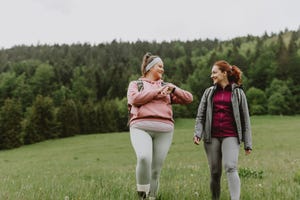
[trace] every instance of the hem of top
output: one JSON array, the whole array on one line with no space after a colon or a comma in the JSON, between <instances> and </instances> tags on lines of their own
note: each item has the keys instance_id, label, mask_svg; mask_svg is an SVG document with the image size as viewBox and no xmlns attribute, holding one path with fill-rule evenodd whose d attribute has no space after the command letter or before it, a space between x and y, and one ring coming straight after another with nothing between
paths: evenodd
<instances>
[{"instance_id":1,"label":"hem of top","mask_svg":"<svg viewBox=\"0 0 300 200\"><path fill-rule=\"evenodd\" d=\"M129 123L130 126L138 122L147 121L152 121L164 123L171 125L175 126L174 125L174 121L173 120L165 119L159 118L161 119L155 118L142 118L140 119L135 119Z\"/></svg>"},{"instance_id":2,"label":"hem of top","mask_svg":"<svg viewBox=\"0 0 300 200\"><path fill-rule=\"evenodd\" d=\"M213 135L210 137L215 138L220 138L233 137L238 137L238 135Z\"/></svg>"}]
</instances>

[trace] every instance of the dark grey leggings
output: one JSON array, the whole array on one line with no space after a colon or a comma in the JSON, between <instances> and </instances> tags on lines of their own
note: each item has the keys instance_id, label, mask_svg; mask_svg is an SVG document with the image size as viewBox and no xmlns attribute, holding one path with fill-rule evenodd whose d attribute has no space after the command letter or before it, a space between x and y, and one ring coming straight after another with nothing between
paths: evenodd
<instances>
[{"instance_id":1,"label":"dark grey leggings","mask_svg":"<svg viewBox=\"0 0 300 200\"><path fill-rule=\"evenodd\" d=\"M236 137L228 137L224 138L212 138L212 143L204 143L204 145L209 165L210 169L211 178L210 187L212 194L212 199L220 199L220 181L222 173L222 162L223 162L228 181L229 190L230 192L231 200L238 200L240 197L240 182L237 165L238 165L238 158L240 146Z\"/></svg>"}]
</instances>

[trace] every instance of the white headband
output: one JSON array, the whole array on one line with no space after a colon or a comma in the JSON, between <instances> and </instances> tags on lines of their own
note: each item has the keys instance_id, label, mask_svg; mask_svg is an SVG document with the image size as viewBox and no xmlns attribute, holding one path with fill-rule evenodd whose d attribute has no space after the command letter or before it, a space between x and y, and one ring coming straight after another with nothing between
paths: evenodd
<instances>
[{"instance_id":1,"label":"white headband","mask_svg":"<svg viewBox=\"0 0 300 200\"><path fill-rule=\"evenodd\" d=\"M146 66L145 71L147 72L156 64L163 61L161 59L160 57L157 57L155 58Z\"/></svg>"}]
</instances>

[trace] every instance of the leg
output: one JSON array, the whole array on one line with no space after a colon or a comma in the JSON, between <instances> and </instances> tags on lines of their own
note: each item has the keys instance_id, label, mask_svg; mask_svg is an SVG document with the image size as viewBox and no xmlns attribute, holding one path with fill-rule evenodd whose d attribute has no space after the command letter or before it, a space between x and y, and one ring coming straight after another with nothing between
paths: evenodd
<instances>
[{"instance_id":1,"label":"leg","mask_svg":"<svg viewBox=\"0 0 300 200\"><path fill-rule=\"evenodd\" d=\"M151 174L150 191L149 197L155 197L157 194L159 186L159 180L160 174L163 164L164 161L166 157L172 142L173 135L173 131L171 132L165 132L161 133L157 132L153 133L153 157Z\"/></svg>"},{"instance_id":2,"label":"leg","mask_svg":"<svg viewBox=\"0 0 300 200\"><path fill-rule=\"evenodd\" d=\"M239 147L238 141L236 137L228 137L223 140L222 147L223 160L225 169L227 175L228 183L231 199L232 200L239 200L240 196L240 179L238 173L238 159L239 151L240 145Z\"/></svg>"},{"instance_id":3,"label":"leg","mask_svg":"<svg viewBox=\"0 0 300 200\"><path fill-rule=\"evenodd\" d=\"M218 200L220 197L220 189L221 191L220 183L222 172L222 159L221 148L221 144L220 140L216 138L212 138L212 142L210 143L204 143L204 145L210 169L211 177L210 188L212 195L212 199L214 200Z\"/></svg>"},{"instance_id":4,"label":"leg","mask_svg":"<svg viewBox=\"0 0 300 200\"><path fill-rule=\"evenodd\" d=\"M143 196L149 193L150 187L150 175L151 171L152 153L152 139L150 135L146 132L143 130L135 128L130 128L130 134L131 142L136 154L137 158L136 174L137 190L139 194L139 196Z\"/></svg>"}]
</instances>

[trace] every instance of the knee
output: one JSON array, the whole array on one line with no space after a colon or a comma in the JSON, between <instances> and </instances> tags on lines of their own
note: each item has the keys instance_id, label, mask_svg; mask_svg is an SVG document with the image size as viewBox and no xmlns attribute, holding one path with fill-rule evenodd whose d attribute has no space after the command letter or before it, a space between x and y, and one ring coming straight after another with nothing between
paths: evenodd
<instances>
[{"instance_id":1,"label":"knee","mask_svg":"<svg viewBox=\"0 0 300 200\"><path fill-rule=\"evenodd\" d=\"M139 156L137 160L140 165L150 165L151 164L150 159L150 157L145 155L140 155L142 156Z\"/></svg>"},{"instance_id":2,"label":"knee","mask_svg":"<svg viewBox=\"0 0 300 200\"><path fill-rule=\"evenodd\" d=\"M211 164L210 172L211 170L211 175L213 179L219 179L221 177L222 173L222 168L221 164L213 164L212 166Z\"/></svg>"},{"instance_id":3,"label":"knee","mask_svg":"<svg viewBox=\"0 0 300 200\"><path fill-rule=\"evenodd\" d=\"M237 172L237 166L234 164L228 164L230 163L224 165L224 166L226 174L227 173Z\"/></svg>"},{"instance_id":4,"label":"knee","mask_svg":"<svg viewBox=\"0 0 300 200\"><path fill-rule=\"evenodd\" d=\"M152 164L152 168L151 173L152 179L158 179L158 178L160 175L163 164L160 162L156 162L153 166Z\"/></svg>"},{"instance_id":5,"label":"knee","mask_svg":"<svg viewBox=\"0 0 300 200\"><path fill-rule=\"evenodd\" d=\"M211 179L217 181L219 181L221 177L221 172L217 171L212 171L211 174Z\"/></svg>"},{"instance_id":6,"label":"knee","mask_svg":"<svg viewBox=\"0 0 300 200\"><path fill-rule=\"evenodd\" d=\"M152 179L154 179L155 180L156 178L157 180L160 174L160 170L156 169L152 169L151 175Z\"/></svg>"}]
</instances>

